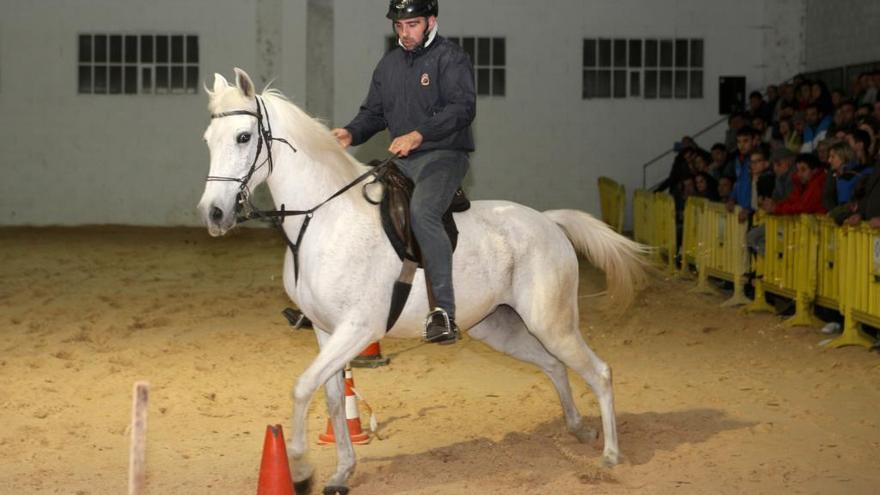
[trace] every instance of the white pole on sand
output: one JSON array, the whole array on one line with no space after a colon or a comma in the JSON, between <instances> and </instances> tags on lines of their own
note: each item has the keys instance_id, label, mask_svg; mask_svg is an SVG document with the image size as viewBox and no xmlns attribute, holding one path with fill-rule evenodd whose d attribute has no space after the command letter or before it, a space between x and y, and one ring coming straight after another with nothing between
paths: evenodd
<instances>
[{"instance_id":1,"label":"white pole on sand","mask_svg":"<svg viewBox=\"0 0 880 495\"><path fill-rule=\"evenodd\" d=\"M131 434L130 445L129 480L128 495L141 495L145 494L146 474L145 456L146 446L147 412L149 385L146 381L139 381L134 384L133 391L133 399L131 423L130 428Z\"/></svg>"}]
</instances>

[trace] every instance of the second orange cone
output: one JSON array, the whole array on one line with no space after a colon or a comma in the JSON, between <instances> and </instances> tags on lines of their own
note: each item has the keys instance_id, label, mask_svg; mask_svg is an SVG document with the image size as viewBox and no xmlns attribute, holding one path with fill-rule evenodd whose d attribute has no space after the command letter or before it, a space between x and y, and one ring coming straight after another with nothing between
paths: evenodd
<instances>
[{"instance_id":1,"label":"second orange cone","mask_svg":"<svg viewBox=\"0 0 880 495\"><path fill-rule=\"evenodd\" d=\"M353 374L350 366L346 366L344 373L345 389L345 411L348 428L351 438L353 444L366 444L370 442L371 438L369 434L362 429L356 395L353 390L354 386ZM318 444L328 444L335 443L335 437L330 418L328 418L326 432L319 435L318 440Z\"/></svg>"}]
</instances>

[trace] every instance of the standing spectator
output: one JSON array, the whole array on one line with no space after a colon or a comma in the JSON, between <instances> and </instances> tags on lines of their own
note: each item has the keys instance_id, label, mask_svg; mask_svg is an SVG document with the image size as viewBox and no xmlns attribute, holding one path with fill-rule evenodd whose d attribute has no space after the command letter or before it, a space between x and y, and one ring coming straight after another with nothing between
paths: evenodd
<instances>
[{"instance_id":1,"label":"standing spectator","mask_svg":"<svg viewBox=\"0 0 880 495\"><path fill-rule=\"evenodd\" d=\"M716 179L706 172L701 172L695 176L694 180L696 192L695 193L696 196L706 198L710 201L719 201L718 185Z\"/></svg>"},{"instance_id":2,"label":"standing spectator","mask_svg":"<svg viewBox=\"0 0 880 495\"><path fill-rule=\"evenodd\" d=\"M728 118L728 128L725 137L725 144L729 152L733 152L737 147L737 134L742 128L747 126L746 116L742 113L733 113Z\"/></svg>"},{"instance_id":3,"label":"standing spectator","mask_svg":"<svg viewBox=\"0 0 880 495\"><path fill-rule=\"evenodd\" d=\"M810 104L812 95L811 90L811 86L809 82L805 81L798 85L796 90L797 100L797 105L796 109L800 111L805 111L807 107Z\"/></svg>"},{"instance_id":4,"label":"standing spectator","mask_svg":"<svg viewBox=\"0 0 880 495\"><path fill-rule=\"evenodd\" d=\"M734 184L730 199L728 201L728 210L732 212L736 204L745 209L750 207L752 194L751 193L751 168L750 164L751 154L754 148L756 132L751 128L747 127L739 130L736 137L738 153L731 162L732 170L725 171L724 175L734 178Z\"/></svg>"},{"instance_id":5,"label":"standing spectator","mask_svg":"<svg viewBox=\"0 0 880 495\"><path fill-rule=\"evenodd\" d=\"M720 178L728 163L729 159L727 147L722 143L715 143L711 148L711 160L708 171L711 176L717 180Z\"/></svg>"},{"instance_id":6,"label":"standing spectator","mask_svg":"<svg viewBox=\"0 0 880 495\"><path fill-rule=\"evenodd\" d=\"M847 143L851 147L854 154L854 160L856 164L855 168L859 170L869 166L873 165L873 160L871 154L872 138L870 134L861 128L856 128L846 133L846 139Z\"/></svg>"},{"instance_id":7,"label":"standing spectator","mask_svg":"<svg viewBox=\"0 0 880 495\"><path fill-rule=\"evenodd\" d=\"M795 186L791 194L781 202L777 203L771 198L765 199L761 207L770 214L784 215L791 215L804 213L823 214L827 211L822 207L822 192L826 177L826 172L817 158L813 154L803 153L795 158L796 167Z\"/></svg>"},{"instance_id":8,"label":"standing spectator","mask_svg":"<svg viewBox=\"0 0 880 495\"><path fill-rule=\"evenodd\" d=\"M772 136L772 129L768 125L767 120L760 116L756 116L752 118L752 128L756 130L759 136L762 143L770 143Z\"/></svg>"},{"instance_id":9,"label":"standing spectator","mask_svg":"<svg viewBox=\"0 0 880 495\"><path fill-rule=\"evenodd\" d=\"M801 150L802 153L808 153L816 151L819 141L824 139L832 122L832 117L824 113L818 103L813 102L809 104L806 110L806 125L803 132L803 144Z\"/></svg>"},{"instance_id":10,"label":"standing spectator","mask_svg":"<svg viewBox=\"0 0 880 495\"><path fill-rule=\"evenodd\" d=\"M829 151L831 146L837 140L829 138L827 138L820 141L817 146L816 150L814 154L816 156L823 168L828 168Z\"/></svg>"},{"instance_id":11,"label":"standing spectator","mask_svg":"<svg viewBox=\"0 0 880 495\"><path fill-rule=\"evenodd\" d=\"M845 224L850 225L857 225L863 221L868 221L871 228L880 228L880 167L877 167L872 174L865 179L864 186L864 196L855 204L855 210L850 217L846 219Z\"/></svg>"},{"instance_id":12,"label":"standing spectator","mask_svg":"<svg viewBox=\"0 0 880 495\"><path fill-rule=\"evenodd\" d=\"M733 179L727 176L721 176L718 180L718 201L726 204L729 203L731 197L733 186Z\"/></svg>"}]
</instances>

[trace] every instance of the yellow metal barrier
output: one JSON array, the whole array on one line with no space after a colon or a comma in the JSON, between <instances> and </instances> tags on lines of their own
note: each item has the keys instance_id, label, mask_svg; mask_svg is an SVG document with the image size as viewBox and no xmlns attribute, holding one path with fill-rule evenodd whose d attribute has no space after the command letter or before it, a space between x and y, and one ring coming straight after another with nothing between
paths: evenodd
<instances>
[{"instance_id":1,"label":"yellow metal barrier","mask_svg":"<svg viewBox=\"0 0 880 495\"><path fill-rule=\"evenodd\" d=\"M749 262L746 244L747 223L738 221L740 209L738 207L732 212L728 212L724 204L718 203L706 203L702 212L698 231L699 237L697 249L698 282L697 290L711 291L708 281L709 277L724 279L734 283L734 294L721 306L733 306L747 304L751 302L745 295L744 290L746 274L749 270Z\"/></svg>"},{"instance_id":2,"label":"yellow metal barrier","mask_svg":"<svg viewBox=\"0 0 880 495\"><path fill-rule=\"evenodd\" d=\"M663 255L665 254L667 267L670 272L675 272L675 258L677 254L675 204L674 199L671 195L664 193L654 193L653 198L652 215L654 223L654 238L658 260L662 262Z\"/></svg>"},{"instance_id":3,"label":"yellow metal barrier","mask_svg":"<svg viewBox=\"0 0 880 495\"><path fill-rule=\"evenodd\" d=\"M656 260L661 263L665 262L670 272L675 270L676 243L675 220L675 207L673 197L665 193L652 193L640 189L635 191L633 201L634 237L636 241L652 247Z\"/></svg>"},{"instance_id":4,"label":"yellow metal barrier","mask_svg":"<svg viewBox=\"0 0 880 495\"><path fill-rule=\"evenodd\" d=\"M790 298L795 301L795 315L785 321L788 326L808 326L821 324L813 315L812 307L817 291L817 269L818 235L817 218L812 215L786 216L765 215L762 220L765 226L765 256L758 256L756 265L757 269L757 277L755 281L755 301L747 307L747 311L774 311L765 301L765 292L770 292Z\"/></svg>"},{"instance_id":5,"label":"yellow metal barrier","mask_svg":"<svg viewBox=\"0 0 880 495\"><path fill-rule=\"evenodd\" d=\"M683 278L690 275L690 269L691 265L696 267L700 244L700 233L702 226L702 217L708 201L704 198L691 197L687 199L684 211L682 239L680 250L681 263L680 274Z\"/></svg>"},{"instance_id":6,"label":"yellow metal barrier","mask_svg":"<svg viewBox=\"0 0 880 495\"><path fill-rule=\"evenodd\" d=\"M623 230L625 204L625 200L626 196L624 187L615 181L607 177L599 177L598 182L602 220L620 234Z\"/></svg>"},{"instance_id":7,"label":"yellow metal barrier","mask_svg":"<svg viewBox=\"0 0 880 495\"><path fill-rule=\"evenodd\" d=\"M639 189L634 192L633 201L633 236L635 241L650 246L654 246L653 235L653 225L651 215L651 207L653 200L653 194L645 190Z\"/></svg>"},{"instance_id":8,"label":"yellow metal barrier","mask_svg":"<svg viewBox=\"0 0 880 495\"><path fill-rule=\"evenodd\" d=\"M842 255L845 238L843 229L839 228L830 217L825 216L817 218L818 226L818 236L817 285L815 303L821 306L840 310L840 296Z\"/></svg>"},{"instance_id":9,"label":"yellow metal barrier","mask_svg":"<svg viewBox=\"0 0 880 495\"><path fill-rule=\"evenodd\" d=\"M872 346L875 341L861 330L861 324L868 324L880 328L880 230L869 228L865 223L858 227L849 227L841 229L842 235L840 263L840 303L844 320L844 330L842 335L831 341L827 346L834 348L850 345Z\"/></svg>"}]
</instances>

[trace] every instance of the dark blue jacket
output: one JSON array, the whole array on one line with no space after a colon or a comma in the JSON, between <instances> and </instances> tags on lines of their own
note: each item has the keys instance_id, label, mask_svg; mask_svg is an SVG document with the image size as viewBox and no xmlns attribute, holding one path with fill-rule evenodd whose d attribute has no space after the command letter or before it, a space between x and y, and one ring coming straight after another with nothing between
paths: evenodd
<instances>
[{"instance_id":1,"label":"dark blue jacket","mask_svg":"<svg viewBox=\"0 0 880 495\"><path fill-rule=\"evenodd\" d=\"M735 181L731 196L737 205L744 209L752 209L751 201L752 197L752 193L751 189L752 185L750 159L750 155L740 156L738 154L734 161Z\"/></svg>"},{"instance_id":2,"label":"dark blue jacket","mask_svg":"<svg viewBox=\"0 0 880 495\"><path fill-rule=\"evenodd\" d=\"M352 145L360 145L378 132L387 128L392 139L416 130L425 138L418 151L438 149L468 151L474 151L474 142L470 126L475 116L476 102L473 65L468 55L456 44L437 35L428 46L415 52L408 52L399 46L386 53L375 68L368 94L355 118L345 128L352 134Z\"/></svg>"}]
</instances>

